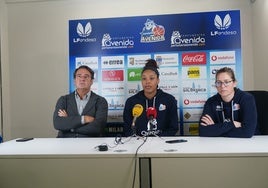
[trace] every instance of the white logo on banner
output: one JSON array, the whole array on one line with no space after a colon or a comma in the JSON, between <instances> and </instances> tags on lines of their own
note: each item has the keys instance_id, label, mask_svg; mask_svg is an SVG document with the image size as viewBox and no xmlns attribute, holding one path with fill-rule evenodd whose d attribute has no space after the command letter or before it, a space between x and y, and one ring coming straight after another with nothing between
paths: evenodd
<instances>
[{"instance_id":1,"label":"white logo on banner","mask_svg":"<svg viewBox=\"0 0 268 188\"><path fill-rule=\"evenodd\" d=\"M164 41L165 39L164 35L165 33L165 28L161 25L156 24L153 20L147 19L145 23L141 33L140 32L141 36L140 42L145 43L155 42Z\"/></svg>"},{"instance_id":2,"label":"white logo on banner","mask_svg":"<svg viewBox=\"0 0 268 188\"><path fill-rule=\"evenodd\" d=\"M229 14L226 14L226 15L222 21L221 17L218 15L216 15L214 19L214 25L215 25L217 29L221 30L225 30L229 28L231 24L231 18Z\"/></svg>"},{"instance_id":3,"label":"white logo on banner","mask_svg":"<svg viewBox=\"0 0 268 188\"><path fill-rule=\"evenodd\" d=\"M214 24L217 29L221 31L211 31L211 36L217 36L226 35L224 36L232 35L236 35L237 33L237 31L233 30L234 31L228 30L231 25L232 21L231 20L231 16L228 14L227 13L223 19L218 15L216 14L215 18L214 19Z\"/></svg>"},{"instance_id":4,"label":"white logo on banner","mask_svg":"<svg viewBox=\"0 0 268 188\"><path fill-rule=\"evenodd\" d=\"M84 28L83 25L80 23L78 23L77 28L77 34L81 37L88 37L92 31L92 27L89 21Z\"/></svg>"},{"instance_id":5,"label":"white logo on banner","mask_svg":"<svg viewBox=\"0 0 268 188\"><path fill-rule=\"evenodd\" d=\"M171 41L171 47L180 47L197 46L205 46L205 41L204 34L195 34L187 35L189 34L181 35L179 31L174 31L172 32Z\"/></svg>"},{"instance_id":6,"label":"white logo on banner","mask_svg":"<svg viewBox=\"0 0 268 188\"><path fill-rule=\"evenodd\" d=\"M102 49L111 49L128 48L133 48L134 46L134 41L130 38L132 37L117 37L116 36L117 40L113 39L110 35L109 33L105 33L103 36L102 41Z\"/></svg>"},{"instance_id":7,"label":"white logo on banner","mask_svg":"<svg viewBox=\"0 0 268 188\"><path fill-rule=\"evenodd\" d=\"M85 26L85 27L80 23L77 24L76 31L79 37L75 38L73 38L73 43L81 43L96 42L96 38L89 38L89 34L90 35L92 31L92 27L89 21Z\"/></svg>"}]
</instances>

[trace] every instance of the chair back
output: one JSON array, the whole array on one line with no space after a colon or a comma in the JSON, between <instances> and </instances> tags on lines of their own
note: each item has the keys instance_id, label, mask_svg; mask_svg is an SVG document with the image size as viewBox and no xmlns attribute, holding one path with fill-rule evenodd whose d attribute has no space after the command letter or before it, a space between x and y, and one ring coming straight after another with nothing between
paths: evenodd
<instances>
[{"instance_id":1,"label":"chair back","mask_svg":"<svg viewBox=\"0 0 268 188\"><path fill-rule=\"evenodd\" d=\"M259 130L262 135L268 135L268 91L260 90L252 90L250 91L246 91L252 94L254 96L257 110L257 116L258 126Z\"/></svg>"}]
</instances>

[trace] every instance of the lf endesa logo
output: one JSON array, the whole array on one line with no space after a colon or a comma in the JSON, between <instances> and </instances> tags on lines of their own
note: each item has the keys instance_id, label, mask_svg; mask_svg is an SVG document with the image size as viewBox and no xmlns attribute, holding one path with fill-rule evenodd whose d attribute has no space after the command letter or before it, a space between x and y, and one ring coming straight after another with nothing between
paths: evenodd
<instances>
[{"instance_id":1,"label":"lf endesa logo","mask_svg":"<svg viewBox=\"0 0 268 188\"><path fill-rule=\"evenodd\" d=\"M215 18L214 19L214 26L216 27L217 31L211 31L211 36L216 36L227 35L225 36L232 35L236 35L237 33L237 31L234 31L228 30L230 27L232 22L231 19L232 21L230 14L226 14L223 18L216 14Z\"/></svg>"},{"instance_id":2,"label":"lf endesa logo","mask_svg":"<svg viewBox=\"0 0 268 188\"><path fill-rule=\"evenodd\" d=\"M79 37L73 38L73 42L75 43L92 42L96 42L96 38L91 38L89 37L92 31L92 26L90 22L87 22L84 26L83 24L79 22L76 27L76 32Z\"/></svg>"}]
</instances>

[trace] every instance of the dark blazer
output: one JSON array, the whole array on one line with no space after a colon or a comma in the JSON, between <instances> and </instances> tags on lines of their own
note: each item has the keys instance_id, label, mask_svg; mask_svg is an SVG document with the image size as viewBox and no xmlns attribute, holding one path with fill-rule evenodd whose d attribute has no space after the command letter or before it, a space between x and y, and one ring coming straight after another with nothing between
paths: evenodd
<instances>
[{"instance_id":1,"label":"dark blazer","mask_svg":"<svg viewBox=\"0 0 268 188\"><path fill-rule=\"evenodd\" d=\"M90 98L83 111L81 116L80 115L78 111L76 102L75 97L75 91L70 94L60 97L57 102L56 105L53 117L54 128L59 131L58 133L58 137L93 137L102 136L105 126L107 122L108 108L108 104L105 98L91 91ZM81 124L81 117L83 115L87 115L92 116L96 119L94 121L86 124ZM59 109L65 109L69 117L59 117L58 114Z\"/></svg>"}]
</instances>

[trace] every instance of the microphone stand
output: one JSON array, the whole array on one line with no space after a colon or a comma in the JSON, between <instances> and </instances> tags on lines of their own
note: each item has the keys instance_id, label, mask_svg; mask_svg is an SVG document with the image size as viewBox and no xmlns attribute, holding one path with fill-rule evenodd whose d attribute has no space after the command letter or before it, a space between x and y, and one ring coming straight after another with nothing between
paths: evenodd
<instances>
[{"instance_id":1,"label":"microphone stand","mask_svg":"<svg viewBox=\"0 0 268 188\"><path fill-rule=\"evenodd\" d=\"M137 137L137 141L139 139L143 139L144 137L137 135L136 128L135 124L133 127L132 125L132 129L133 135L132 133L131 138Z\"/></svg>"}]
</instances>

